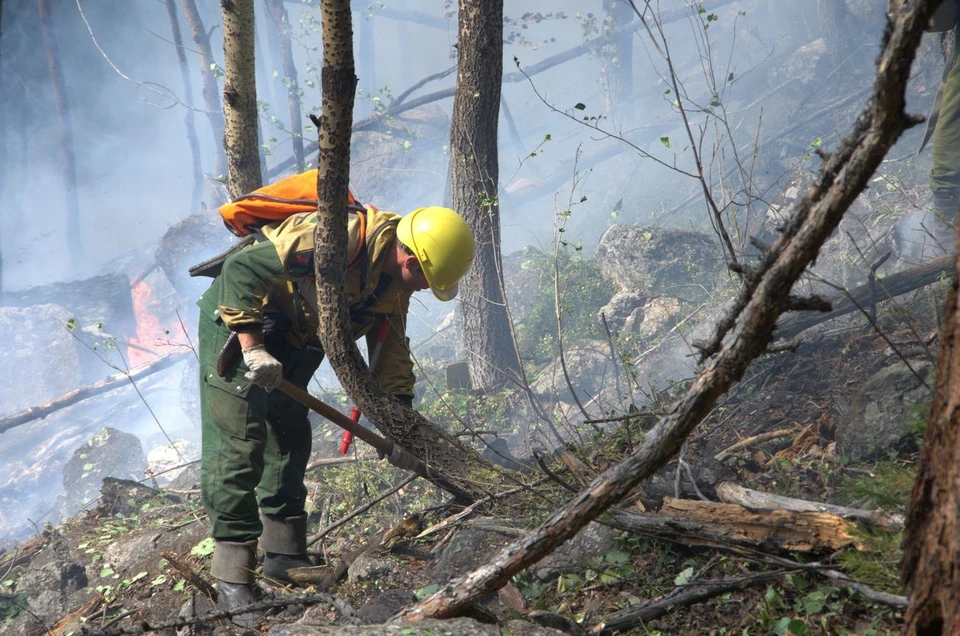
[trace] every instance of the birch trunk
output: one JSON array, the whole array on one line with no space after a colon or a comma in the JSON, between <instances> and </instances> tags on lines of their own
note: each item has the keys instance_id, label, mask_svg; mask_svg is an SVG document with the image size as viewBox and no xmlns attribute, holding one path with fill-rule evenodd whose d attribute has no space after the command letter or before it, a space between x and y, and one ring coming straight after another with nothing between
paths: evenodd
<instances>
[{"instance_id":1,"label":"birch trunk","mask_svg":"<svg viewBox=\"0 0 960 636\"><path fill-rule=\"evenodd\" d=\"M253 0L220 0L223 24L224 69L223 108L225 125L224 139L227 161L227 190L232 199L257 189L262 185L258 137L259 128L256 94L254 9Z\"/></svg>"}]
</instances>

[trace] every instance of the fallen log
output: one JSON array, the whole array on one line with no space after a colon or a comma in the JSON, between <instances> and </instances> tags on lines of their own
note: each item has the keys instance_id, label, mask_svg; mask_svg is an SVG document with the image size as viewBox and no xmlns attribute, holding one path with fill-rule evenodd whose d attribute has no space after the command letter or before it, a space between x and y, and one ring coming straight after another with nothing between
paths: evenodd
<instances>
[{"instance_id":1,"label":"fallen log","mask_svg":"<svg viewBox=\"0 0 960 636\"><path fill-rule=\"evenodd\" d=\"M795 512L784 510L753 512L740 505L676 499L667 497L659 513L631 513L617 509L612 513L616 524L630 531L691 546L714 548L750 549L768 553L799 552L813 554L831 553L854 543L849 531L852 524L834 514L819 512Z\"/></svg>"},{"instance_id":2,"label":"fallen log","mask_svg":"<svg viewBox=\"0 0 960 636\"><path fill-rule=\"evenodd\" d=\"M814 326L869 306L895 297L936 282L945 274L952 271L954 260L954 254L949 254L928 261L916 267L877 280L873 288L869 283L859 286L846 295L826 300L833 306L832 311L823 314L809 313L798 314L780 322L776 327L775 336L780 339L789 339Z\"/></svg>"},{"instance_id":3,"label":"fallen log","mask_svg":"<svg viewBox=\"0 0 960 636\"><path fill-rule=\"evenodd\" d=\"M740 505L753 511L759 511L779 509L795 512L822 512L832 514L845 519L854 519L892 531L901 531L904 527L904 516L897 514L887 514L875 511L864 510L826 503L791 498L755 490L730 482L721 482L715 489L717 495L723 503Z\"/></svg>"},{"instance_id":4,"label":"fallen log","mask_svg":"<svg viewBox=\"0 0 960 636\"><path fill-rule=\"evenodd\" d=\"M148 376L168 368L194 355L193 349L184 349L163 356L128 371L115 374L91 384L66 393L46 404L32 407L0 419L0 435L8 430L37 419L41 419L59 410L89 398L117 388L122 385L128 383L133 384Z\"/></svg>"}]
</instances>

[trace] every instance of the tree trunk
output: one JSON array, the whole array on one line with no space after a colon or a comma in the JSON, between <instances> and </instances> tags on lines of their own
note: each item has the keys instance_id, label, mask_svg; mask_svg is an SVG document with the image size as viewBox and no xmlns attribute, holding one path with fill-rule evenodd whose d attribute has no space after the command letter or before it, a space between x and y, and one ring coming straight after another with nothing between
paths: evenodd
<instances>
[{"instance_id":1,"label":"tree trunk","mask_svg":"<svg viewBox=\"0 0 960 636\"><path fill-rule=\"evenodd\" d=\"M227 161L227 190L232 199L259 188L262 184L258 137L259 124L257 110L255 66L255 26L253 0L220 0L223 24L224 70L223 107L225 125L224 139Z\"/></svg>"},{"instance_id":2,"label":"tree trunk","mask_svg":"<svg viewBox=\"0 0 960 636\"><path fill-rule=\"evenodd\" d=\"M955 258L952 284L948 297L937 370L937 379L928 428L925 433L919 468L907 512L907 524L902 543L904 553L901 568L904 583L909 590L909 603L904 622L903 634L960 634L960 496L960 312L957 281L960 276L960 262Z\"/></svg>"},{"instance_id":3,"label":"tree trunk","mask_svg":"<svg viewBox=\"0 0 960 636\"><path fill-rule=\"evenodd\" d=\"M835 63L840 62L850 52L852 43L851 36L848 30L850 16L844 0L817 0L822 34L828 58Z\"/></svg>"},{"instance_id":4,"label":"tree trunk","mask_svg":"<svg viewBox=\"0 0 960 636\"><path fill-rule=\"evenodd\" d=\"M319 336L328 359L345 391L380 431L445 476L465 494L461 499L471 499L473 495L494 490L501 479L502 471L451 436L387 394L380 383L371 376L350 333L348 307L343 293L346 268L347 216L343 214L348 188L352 113L356 84L352 47L352 27L349 0L324 0L321 9L323 29L322 116L314 119L319 135L318 179L318 220L315 233L316 247L315 255L318 305ZM484 483L478 483L473 479L481 470Z\"/></svg>"},{"instance_id":5,"label":"tree trunk","mask_svg":"<svg viewBox=\"0 0 960 636\"><path fill-rule=\"evenodd\" d=\"M455 616L507 582L512 576L550 553L669 461L701 420L709 414L718 400L744 373L754 358L762 355L771 340L776 319L789 307L788 294L820 250L901 134L920 119L905 115L905 93L913 58L937 0L921 0L901 14L884 39L885 45L877 61L878 73L874 94L852 131L826 159L816 183L800 202L775 243L768 250L758 269L749 273L730 313L722 318L703 351L713 358L668 412L646 435L640 446L629 457L606 471L535 529L507 546L480 568L446 583L438 591L399 615L406 621Z\"/></svg>"},{"instance_id":6,"label":"tree trunk","mask_svg":"<svg viewBox=\"0 0 960 636\"><path fill-rule=\"evenodd\" d=\"M511 333L504 297L500 248L501 235L498 197L498 175L497 136L502 75L502 44L503 0L459 0L458 76L453 108L451 132L451 187L453 208L463 216L472 230L476 241L475 259L471 271L462 279L460 289L462 330L473 389L494 390L521 377L519 353Z\"/></svg>"},{"instance_id":7,"label":"tree trunk","mask_svg":"<svg viewBox=\"0 0 960 636\"><path fill-rule=\"evenodd\" d=\"M296 67L294 63L291 35L291 29L288 16L282 0L267 0L271 6L272 26L276 29L282 58L283 81L286 88L290 122L290 133L292 137L295 165L298 172L302 172L305 168L302 119L300 93Z\"/></svg>"},{"instance_id":8,"label":"tree trunk","mask_svg":"<svg viewBox=\"0 0 960 636\"><path fill-rule=\"evenodd\" d=\"M207 116L210 123L216 150L215 172L218 177L225 178L227 171L226 157L224 147L224 134L225 124L219 96L219 87L214 71L216 65L213 57L208 35L206 31L194 0L182 0L182 4L200 60L200 66L202 81L202 95ZM215 190L213 203L216 207L220 202L220 193Z\"/></svg>"},{"instance_id":9,"label":"tree trunk","mask_svg":"<svg viewBox=\"0 0 960 636\"><path fill-rule=\"evenodd\" d=\"M63 79L57 40L52 30L50 6L48 0L37 0L41 28L51 81L51 85L56 106L61 145L63 156L63 176L66 189L66 235L68 248L73 266L78 267L83 257L79 223L79 199L76 175L76 163L69 104Z\"/></svg>"},{"instance_id":10,"label":"tree trunk","mask_svg":"<svg viewBox=\"0 0 960 636\"><path fill-rule=\"evenodd\" d=\"M633 20L635 13L627 0L603 0L603 8L605 16L603 27L603 34L616 33L607 43L601 46L599 50L603 68L603 76L607 101L607 111L611 118L613 127L618 130L625 126L625 120L632 119L625 113L630 113L632 105L633 79L632 55L633 32L622 28Z\"/></svg>"},{"instance_id":11,"label":"tree trunk","mask_svg":"<svg viewBox=\"0 0 960 636\"><path fill-rule=\"evenodd\" d=\"M190 147L193 167L194 183L191 198L191 211L199 211L204 182L199 143L196 130L194 115L194 105L191 80L178 19L176 5L174 0L165 0L181 74L184 84L184 100L186 104L184 119L188 143Z\"/></svg>"}]
</instances>

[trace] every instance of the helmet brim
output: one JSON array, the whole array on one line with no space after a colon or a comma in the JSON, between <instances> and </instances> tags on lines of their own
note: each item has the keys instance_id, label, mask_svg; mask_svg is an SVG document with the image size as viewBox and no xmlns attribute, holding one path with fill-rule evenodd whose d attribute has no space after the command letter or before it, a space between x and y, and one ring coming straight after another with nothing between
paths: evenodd
<instances>
[{"instance_id":1,"label":"helmet brim","mask_svg":"<svg viewBox=\"0 0 960 636\"><path fill-rule=\"evenodd\" d=\"M436 298L444 302L452 300L457 296L459 286L458 282L444 289L442 289L431 285L430 289Z\"/></svg>"}]
</instances>

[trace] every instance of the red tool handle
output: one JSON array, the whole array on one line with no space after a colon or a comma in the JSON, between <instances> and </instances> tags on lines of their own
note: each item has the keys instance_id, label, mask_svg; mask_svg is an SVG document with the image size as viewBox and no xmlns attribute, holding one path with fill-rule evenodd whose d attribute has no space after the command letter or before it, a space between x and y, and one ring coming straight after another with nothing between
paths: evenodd
<instances>
[{"instance_id":1,"label":"red tool handle","mask_svg":"<svg viewBox=\"0 0 960 636\"><path fill-rule=\"evenodd\" d=\"M383 323L377 336L376 344L370 355L370 372L374 369L382 347L389 333L391 325L389 317ZM341 455L347 455L354 436L350 431L344 431L342 436L339 450ZM358 423L361 415L361 411L358 407L354 407L351 411L350 418L354 423Z\"/></svg>"},{"instance_id":2,"label":"red tool handle","mask_svg":"<svg viewBox=\"0 0 960 636\"><path fill-rule=\"evenodd\" d=\"M344 431L341 440L340 451L341 455L346 455L354 437L353 433L349 431ZM361 415L360 409L356 407L353 407L350 414L350 420L355 423L358 423Z\"/></svg>"}]
</instances>

